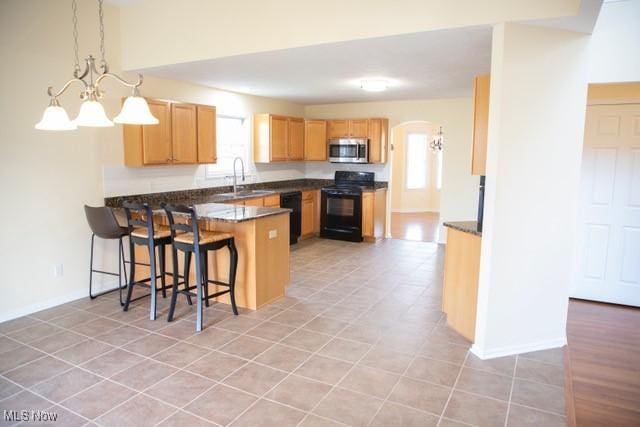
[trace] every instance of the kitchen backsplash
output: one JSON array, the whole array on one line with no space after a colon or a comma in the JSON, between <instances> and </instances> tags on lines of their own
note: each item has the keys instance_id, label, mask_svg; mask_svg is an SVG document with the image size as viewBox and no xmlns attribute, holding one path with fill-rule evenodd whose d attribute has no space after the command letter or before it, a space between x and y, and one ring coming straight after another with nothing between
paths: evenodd
<instances>
[{"instance_id":1,"label":"kitchen backsplash","mask_svg":"<svg viewBox=\"0 0 640 427\"><path fill-rule=\"evenodd\" d=\"M213 187L230 185L232 181L231 176L210 178L206 176L206 166L202 165L168 166L133 168L116 165L104 165L103 170L103 181L104 197L139 194ZM335 170L371 171L376 173L376 180L383 181L388 181L388 165L370 164L361 165L347 164L335 164L324 162L289 162L278 164L253 164L247 165L245 183L254 183L285 180L306 178L333 179Z\"/></svg>"}]
</instances>

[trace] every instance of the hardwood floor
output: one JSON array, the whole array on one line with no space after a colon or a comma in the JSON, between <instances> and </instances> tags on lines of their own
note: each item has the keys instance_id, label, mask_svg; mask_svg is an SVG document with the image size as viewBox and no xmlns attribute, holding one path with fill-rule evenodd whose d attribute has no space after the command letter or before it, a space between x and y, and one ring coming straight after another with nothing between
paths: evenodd
<instances>
[{"instance_id":1,"label":"hardwood floor","mask_svg":"<svg viewBox=\"0 0 640 427\"><path fill-rule=\"evenodd\" d=\"M574 407L576 426L640 426L640 309L578 300L570 300L567 326L568 346L567 369L570 375L569 394L573 390L573 400L567 402L567 408Z\"/></svg>"},{"instance_id":2,"label":"hardwood floor","mask_svg":"<svg viewBox=\"0 0 640 427\"><path fill-rule=\"evenodd\" d=\"M403 213L393 212L391 215L391 234L393 238L405 240L432 242L437 242L440 233L439 220L439 213L424 212L416 213Z\"/></svg>"}]
</instances>

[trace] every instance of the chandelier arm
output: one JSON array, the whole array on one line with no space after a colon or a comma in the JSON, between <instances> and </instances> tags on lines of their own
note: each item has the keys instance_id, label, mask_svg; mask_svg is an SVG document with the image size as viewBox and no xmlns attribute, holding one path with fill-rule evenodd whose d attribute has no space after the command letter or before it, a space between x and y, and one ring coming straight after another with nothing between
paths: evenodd
<instances>
[{"instance_id":1,"label":"chandelier arm","mask_svg":"<svg viewBox=\"0 0 640 427\"><path fill-rule=\"evenodd\" d=\"M53 87L49 86L47 92L50 97L55 98L56 98L65 92L70 85L75 82L78 82L83 84L85 88L85 89L89 86L82 79L78 78L74 78L65 83L65 84L58 92L54 93L53 92Z\"/></svg>"},{"instance_id":2,"label":"chandelier arm","mask_svg":"<svg viewBox=\"0 0 640 427\"><path fill-rule=\"evenodd\" d=\"M128 82L117 75L112 73L106 72L108 73L104 73L97 77L95 85L98 86L102 80L106 77L110 77L118 81L125 86L135 89L141 85L143 81L143 76L140 74L138 74L138 80L134 83Z\"/></svg>"}]
</instances>

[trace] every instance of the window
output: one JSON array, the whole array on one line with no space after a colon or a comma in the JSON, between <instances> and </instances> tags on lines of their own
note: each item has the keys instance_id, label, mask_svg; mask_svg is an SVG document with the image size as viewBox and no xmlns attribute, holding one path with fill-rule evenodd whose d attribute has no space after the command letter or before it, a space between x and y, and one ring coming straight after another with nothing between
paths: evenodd
<instances>
[{"instance_id":1,"label":"window","mask_svg":"<svg viewBox=\"0 0 640 427\"><path fill-rule=\"evenodd\" d=\"M249 121L240 117L236 117L222 116L218 115L216 121L217 162L206 166L206 178L214 178L229 175L233 173L233 159L236 157L242 157L246 168L249 164L250 146Z\"/></svg>"},{"instance_id":2,"label":"window","mask_svg":"<svg viewBox=\"0 0 640 427\"><path fill-rule=\"evenodd\" d=\"M428 135L425 133L410 133L407 138L406 151L407 160L406 163L406 189L423 189L426 187L427 173L427 169Z\"/></svg>"}]
</instances>

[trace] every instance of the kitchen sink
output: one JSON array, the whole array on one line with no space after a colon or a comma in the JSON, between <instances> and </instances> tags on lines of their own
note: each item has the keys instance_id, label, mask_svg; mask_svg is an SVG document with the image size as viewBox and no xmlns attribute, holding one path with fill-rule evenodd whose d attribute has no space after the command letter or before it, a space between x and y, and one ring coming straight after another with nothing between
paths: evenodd
<instances>
[{"instance_id":1,"label":"kitchen sink","mask_svg":"<svg viewBox=\"0 0 640 427\"><path fill-rule=\"evenodd\" d=\"M232 192L219 194L219 196L230 197L247 197L254 196L258 197L268 195L275 194L275 191L267 190L244 190L234 193Z\"/></svg>"}]
</instances>

